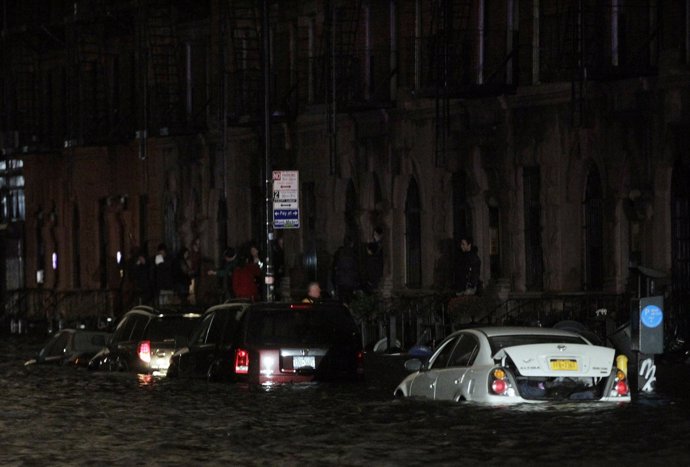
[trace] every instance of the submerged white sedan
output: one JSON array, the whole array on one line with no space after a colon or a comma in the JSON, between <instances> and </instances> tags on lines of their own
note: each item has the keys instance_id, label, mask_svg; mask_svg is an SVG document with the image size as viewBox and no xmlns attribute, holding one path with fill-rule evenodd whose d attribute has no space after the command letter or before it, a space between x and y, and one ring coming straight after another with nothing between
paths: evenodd
<instances>
[{"instance_id":1,"label":"submerged white sedan","mask_svg":"<svg viewBox=\"0 0 690 467\"><path fill-rule=\"evenodd\" d=\"M441 343L426 364L416 358L405 362L406 369L412 372L396 388L395 395L399 397L417 397L437 400L468 401L501 404L548 401L579 400L621 402L630 402L630 392L626 375L628 368L616 368L615 349L593 344L579 334L559 329L530 327L477 327L454 332Z\"/></svg>"}]
</instances>

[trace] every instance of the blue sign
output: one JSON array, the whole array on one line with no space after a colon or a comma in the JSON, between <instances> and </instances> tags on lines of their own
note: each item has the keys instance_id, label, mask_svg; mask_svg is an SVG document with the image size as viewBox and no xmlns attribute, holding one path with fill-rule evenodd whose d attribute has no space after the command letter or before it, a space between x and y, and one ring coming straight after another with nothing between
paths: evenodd
<instances>
[{"instance_id":1,"label":"blue sign","mask_svg":"<svg viewBox=\"0 0 690 467\"><path fill-rule=\"evenodd\" d=\"M640 314L640 318L643 325L649 328L655 328L661 324L663 320L663 312L658 306L654 305L647 305L641 310Z\"/></svg>"},{"instance_id":2,"label":"blue sign","mask_svg":"<svg viewBox=\"0 0 690 467\"><path fill-rule=\"evenodd\" d=\"M300 224L299 217L299 210L295 209L274 209L274 218L273 222L274 228L299 228Z\"/></svg>"}]
</instances>

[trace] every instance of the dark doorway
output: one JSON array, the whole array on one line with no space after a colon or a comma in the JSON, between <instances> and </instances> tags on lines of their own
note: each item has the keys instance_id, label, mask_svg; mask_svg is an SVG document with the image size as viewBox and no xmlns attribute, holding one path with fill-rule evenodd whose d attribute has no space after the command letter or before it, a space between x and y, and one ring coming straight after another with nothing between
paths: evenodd
<instances>
[{"instance_id":1,"label":"dark doorway","mask_svg":"<svg viewBox=\"0 0 690 467\"><path fill-rule=\"evenodd\" d=\"M525 257L526 279L525 286L528 291L539 291L543 289L543 249L542 245L540 191L540 167L524 167L523 172L524 200L525 244Z\"/></svg>"},{"instance_id":2,"label":"dark doorway","mask_svg":"<svg viewBox=\"0 0 690 467\"><path fill-rule=\"evenodd\" d=\"M585 277L584 290L602 290L603 286L603 209L602 211L603 200L600 175L597 168L593 166L590 170L587 179L584 204L584 225Z\"/></svg>"},{"instance_id":3,"label":"dark doorway","mask_svg":"<svg viewBox=\"0 0 690 467\"><path fill-rule=\"evenodd\" d=\"M410 288L420 288L422 283L421 258L421 210L419 190L416 180L412 178L409 184L406 197L405 209L406 227L405 233L406 259L406 285Z\"/></svg>"}]
</instances>

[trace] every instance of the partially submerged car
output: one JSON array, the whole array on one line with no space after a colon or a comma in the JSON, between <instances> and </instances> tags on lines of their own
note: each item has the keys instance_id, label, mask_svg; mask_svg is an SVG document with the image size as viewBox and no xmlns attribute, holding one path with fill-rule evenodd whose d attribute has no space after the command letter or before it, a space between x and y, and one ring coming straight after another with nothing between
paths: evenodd
<instances>
[{"instance_id":1,"label":"partially submerged car","mask_svg":"<svg viewBox=\"0 0 690 467\"><path fill-rule=\"evenodd\" d=\"M52 336L38 353L36 357L25 362L25 366L29 366L37 364L48 364L65 366L86 367L90 359L105 346L110 334L106 332L85 330L68 328L60 330Z\"/></svg>"},{"instance_id":2,"label":"partially submerged car","mask_svg":"<svg viewBox=\"0 0 690 467\"><path fill-rule=\"evenodd\" d=\"M204 377L213 380L256 383L277 383L334 380L358 380L363 378L363 352L360 334L349 310L340 303L258 303L252 304L234 303L219 305L208 310L196 331L192 335L189 346L182 348L172 356L168 376Z\"/></svg>"},{"instance_id":3,"label":"partially submerged car","mask_svg":"<svg viewBox=\"0 0 690 467\"><path fill-rule=\"evenodd\" d=\"M462 401L475 401L496 404L573 400L630 402L630 393L625 368L616 368L615 349L594 345L579 334L565 330L525 327L481 327L455 331L443 341L426 363L416 358L405 362L406 369L413 372L400 383L394 392L397 397L418 397L439 400Z\"/></svg>"},{"instance_id":4,"label":"partially submerged car","mask_svg":"<svg viewBox=\"0 0 690 467\"><path fill-rule=\"evenodd\" d=\"M104 347L90 361L88 366L90 370L122 371L129 371L159 375L165 375L169 365L171 355L179 348L187 343L190 334L201 315L197 313L186 313L175 310L160 310L147 306L136 306L125 314L119 321L111 338Z\"/></svg>"}]
</instances>

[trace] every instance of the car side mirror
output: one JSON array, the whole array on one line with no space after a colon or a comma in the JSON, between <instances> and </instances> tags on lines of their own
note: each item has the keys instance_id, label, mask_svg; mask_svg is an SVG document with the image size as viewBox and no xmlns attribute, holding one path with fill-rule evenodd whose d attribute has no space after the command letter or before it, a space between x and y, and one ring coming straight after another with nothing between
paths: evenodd
<instances>
[{"instance_id":1,"label":"car side mirror","mask_svg":"<svg viewBox=\"0 0 690 467\"><path fill-rule=\"evenodd\" d=\"M416 358L415 358L405 361L404 366L407 371L413 372L421 370L423 368L423 364L422 361Z\"/></svg>"}]
</instances>

